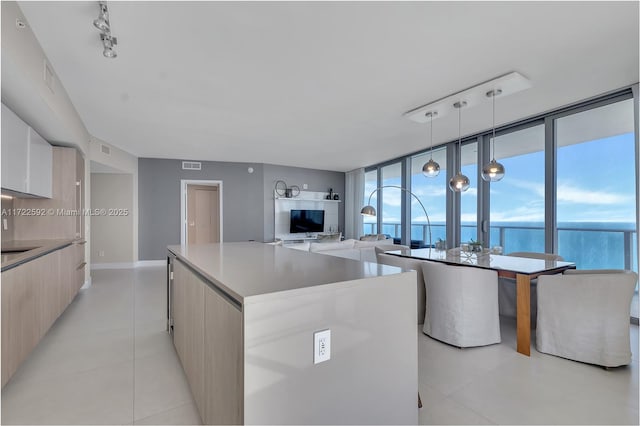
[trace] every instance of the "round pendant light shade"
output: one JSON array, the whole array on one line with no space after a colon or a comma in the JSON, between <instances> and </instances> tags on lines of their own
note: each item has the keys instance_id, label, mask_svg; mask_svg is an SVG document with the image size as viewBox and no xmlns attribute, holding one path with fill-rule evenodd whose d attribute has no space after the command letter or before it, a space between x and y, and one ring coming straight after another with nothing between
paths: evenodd
<instances>
[{"instance_id":1,"label":"round pendant light shade","mask_svg":"<svg viewBox=\"0 0 640 426\"><path fill-rule=\"evenodd\" d=\"M492 98L493 115L493 136L491 140L494 158L482 168L482 179L488 182L496 182L501 180L505 174L505 169L503 165L495 160L495 142L496 138L495 119L495 97L503 93L501 89L494 89L486 93L486 96Z\"/></svg>"},{"instance_id":2,"label":"round pendant light shade","mask_svg":"<svg viewBox=\"0 0 640 426\"><path fill-rule=\"evenodd\" d=\"M467 191L470 185L470 181L468 177L460 172L458 172L455 176L450 179L449 183L449 187L452 191L457 192L462 192Z\"/></svg>"},{"instance_id":3,"label":"round pendant light shade","mask_svg":"<svg viewBox=\"0 0 640 426\"><path fill-rule=\"evenodd\" d=\"M503 165L494 159L492 159L489 163L484 166L482 172L482 176L483 180L490 182L495 182L499 181L504 177L505 173L505 169Z\"/></svg>"},{"instance_id":4,"label":"round pendant light shade","mask_svg":"<svg viewBox=\"0 0 640 426\"><path fill-rule=\"evenodd\" d=\"M449 180L449 188L454 192L463 192L467 190L470 186L470 181L468 177L462 173L461 170ZM467 105L467 102L463 101L459 101L454 104L454 106L458 111L459 138L458 145L458 152L461 158L462 153L461 142L461 109Z\"/></svg>"},{"instance_id":5,"label":"round pendant light shade","mask_svg":"<svg viewBox=\"0 0 640 426\"><path fill-rule=\"evenodd\" d=\"M440 171L440 166L437 162L432 159L431 158L428 162L423 165L422 171L423 175L430 178L438 176L438 175Z\"/></svg>"},{"instance_id":6,"label":"round pendant light shade","mask_svg":"<svg viewBox=\"0 0 640 426\"><path fill-rule=\"evenodd\" d=\"M433 160L433 118L439 114L435 111L431 112L427 112L426 116L430 117L430 158L428 162L423 165L422 172L425 177L432 178L438 176L440 170L440 166L437 162Z\"/></svg>"}]
</instances>

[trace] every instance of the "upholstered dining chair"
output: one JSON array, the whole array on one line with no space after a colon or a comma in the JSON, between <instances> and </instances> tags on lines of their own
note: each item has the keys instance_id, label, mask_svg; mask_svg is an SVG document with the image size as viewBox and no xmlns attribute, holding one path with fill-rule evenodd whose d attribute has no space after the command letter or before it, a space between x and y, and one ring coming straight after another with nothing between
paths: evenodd
<instances>
[{"instance_id":1,"label":"upholstered dining chair","mask_svg":"<svg viewBox=\"0 0 640 426\"><path fill-rule=\"evenodd\" d=\"M417 312L418 324L423 324L425 316L425 310L426 298L424 280L421 265L423 261L386 254L385 251L392 250L409 250L409 246L403 246L393 245L391 246L376 246L375 248L377 263L387 265L400 267L406 269L415 270L417 274L416 290L417 300Z\"/></svg>"},{"instance_id":2,"label":"upholstered dining chair","mask_svg":"<svg viewBox=\"0 0 640 426\"><path fill-rule=\"evenodd\" d=\"M514 279L506 278L500 278L499 281L498 295L500 315L516 318L516 283ZM513 252L506 255L510 256L553 261L564 261L563 257L556 254L532 252ZM535 328L537 311L537 279L531 280L530 295L530 311L531 325Z\"/></svg>"},{"instance_id":3,"label":"upholstered dining chair","mask_svg":"<svg viewBox=\"0 0 640 426\"><path fill-rule=\"evenodd\" d=\"M608 367L615 367L629 364L631 360L630 341L630 306L638 276L635 272L622 270L570 270L561 275L540 276L538 280L538 310L536 340L536 349L541 352L577 361Z\"/></svg>"},{"instance_id":4,"label":"upholstered dining chair","mask_svg":"<svg viewBox=\"0 0 640 426\"><path fill-rule=\"evenodd\" d=\"M456 266L435 262L424 262L422 266L426 290L427 299L425 320L423 329L424 333L435 339L459 347L483 346L497 343L501 341L498 307L498 277L496 271L464 266Z\"/></svg>"}]
</instances>

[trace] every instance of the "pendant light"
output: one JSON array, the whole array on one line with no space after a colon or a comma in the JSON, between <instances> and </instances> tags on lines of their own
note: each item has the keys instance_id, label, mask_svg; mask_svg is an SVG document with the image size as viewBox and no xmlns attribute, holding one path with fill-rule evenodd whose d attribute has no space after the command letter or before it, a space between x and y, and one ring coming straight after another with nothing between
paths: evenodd
<instances>
[{"instance_id":1,"label":"pendant light","mask_svg":"<svg viewBox=\"0 0 640 426\"><path fill-rule=\"evenodd\" d=\"M459 101L454 104L454 107L458 109L459 123L459 146L460 162L460 166L459 170L456 175L452 177L449 181L449 187L452 191L457 192L462 192L467 191L470 185L470 181L468 177L461 173L461 169L462 165L461 136L461 109L468 104L466 101Z\"/></svg>"},{"instance_id":2,"label":"pendant light","mask_svg":"<svg viewBox=\"0 0 640 426\"><path fill-rule=\"evenodd\" d=\"M424 176L430 178L438 176L440 169L440 165L434 161L432 156L433 152L433 117L437 115L437 111L428 112L424 115L430 117L430 158L428 162L423 165L422 171Z\"/></svg>"},{"instance_id":3,"label":"pendant light","mask_svg":"<svg viewBox=\"0 0 640 426\"><path fill-rule=\"evenodd\" d=\"M493 128L492 149L493 155L492 160L483 167L482 172L482 176L483 180L490 182L495 182L499 181L504 177L505 173L505 169L503 165L495 160L495 142L496 138L495 125L495 97L502 93L502 89L496 89L490 91L486 93L486 96L492 98L493 110Z\"/></svg>"}]
</instances>

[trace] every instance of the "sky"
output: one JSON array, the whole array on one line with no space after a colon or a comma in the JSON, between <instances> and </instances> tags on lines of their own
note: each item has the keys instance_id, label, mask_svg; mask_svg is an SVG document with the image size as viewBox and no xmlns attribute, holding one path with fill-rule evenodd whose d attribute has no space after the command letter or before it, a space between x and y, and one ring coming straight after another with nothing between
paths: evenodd
<instances>
[{"instance_id":1,"label":"sky","mask_svg":"<svg viewBox=\"0 0 640 426\"><path fill-rule=\"evenodd\" d=\"M634 141L633 132L597 140L560 147L557 152L557 222L620 222L635 223L635 184ZM544 222L544 153L540 151L510 158L496 158L505 166L506 174L502 180L491 184L491 219L492 223L505 222ZM426 178L421 173L412 176L412 189L426 207L432 223L444 223L446 216L446 174L443 163L438 160L443 169L437 178ZM477 188L476 165L463 166L463 171L471 180L471 188L461 196L461 217L463 222L476 222ZM384 223L400 223L400 211L401 191L393 188L384 190L382 218ZM424 213L417 202L412 200L412 223L426 223ZM366 182L365 199L375 188L375 182ZM400 185L399 177L384 180L384 185ZM375 206L376 201L374 195L371 203ZM365 222L373 221L365 217Z\"/></svg>"}]
</instances>

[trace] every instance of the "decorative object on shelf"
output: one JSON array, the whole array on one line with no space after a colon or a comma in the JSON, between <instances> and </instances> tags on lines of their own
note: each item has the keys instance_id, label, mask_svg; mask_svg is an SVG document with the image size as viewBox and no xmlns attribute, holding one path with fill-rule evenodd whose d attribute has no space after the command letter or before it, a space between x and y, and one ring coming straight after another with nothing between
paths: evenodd
<instances>
[{"instance_id":1,"label":"decorative object on shelf","mask_svg":"<svg viewBox=\"0 0 640 426\"><path fill-rule=\"evenodd\" d=\"M436 251L437 250L446 250L446 240L444 240L440 238L438 238L435 244Z\"/></svg>"},{"instance_id":2,"label":"decorative object on shelf","mask_svg":"<svg viewBox=\"0 0 640 426\"><path fill-rule=\"evenodd\" d=\"M430 178L438 176L440 169L440 165L433 160L433 117L439 114L435 111L431 111L424 114L430 118L430 158L428 162L423 165L422 171L424 176Z\"/></svg>"},{"instance_id":3,"label":"decorative object on shelf","mask_svg":"<svg viewBox=\"0 0 640 426\"><path fill-rule=\"evenodd\" d=\"M492 160L483 167L482 172L482 179L489 182L496 182L501 180L505 174L505 167L495 159L495 143L496 137L495 114L495 98L502 93L502 89L494 89L487 92L486 96L492 98L493 118L493 123L492 152Z\"/></svg>"},{"instance_id":4,"label":"decorative object on shelf","mask_svg":"<svg viewBox=\"0 0 640 426\"><path fill-rule=\"evenodd\" d=\"M371 204L371 199L374 194L380 190L384 188L396 188L406 192L415 198L423 210L427 221L429 240L428 248L432 248L432 239L431 226L429 216L426 209L423 204L417 196L412 192L407 189L400 186L392 185L383 185L373 190L370 195L368 200L368 204L361 209L361 214L364 216L370 216L374 217L377 215L376 210Z\"/></svg>"},{"instance_id":5,"label":"decorative object on shelf","mask_svg":"<svg viewBox=\"0 0 640 426\"><path fill-rule=\"evenodd\" d=\"M328 200L332 200L333 198L333 190L334 189L330 188L329 187L328 194L325 198Z\"/></svg>"},{"instance_id":6,"label":"decorative object on shelf","mask_svg":"<svg viewBox=\"0 0 640 426\"><path fill-rule=\"evenodd\" d=\"M335 193L333 195L333 200L337 200L336 201L340 199L339 194Z\"/></svg>"},{"instance_id":7,"label":"decorative object on shelf","mask_svg":"<svg viewBox=\"0 0 640 426\"><path fill-rule=\"evenodd\" d=\"M462 158L461 141L461 109L467 105L467 101L459 101L454 104L454 107L458 109L459 138L458 144L459 148L459 156L460 160L459 169L455 176L452 177L449 181L449 187L452 191L457 192L462 192L467 191L470 185L470 181L468 177L461 172L462 165L461 156Z\"/></svg>"},{"instance_id":8,"label":"decorative object on shelf","mask_svg":"<svg viewBox=\"0 0 640 426\"><path fill-rule=\"evenodd\" d=\"M278 196L287 198L298 197L300 193L300 189L297 185L287 186L286 182L281 180L277 180L275 184L275 191Z\"/></svg>"},{"instance_id":9,"label":"decorative object on shelf","mask_svg":"<svg viewBox=\"0 0 640 426\"><path fill-rule=\"evenodd\" d=\"M101 1L99 2L100 12L98 18L93 21L93 25L100 31L100 38L104 46L103 55L107 58L116 58L117 54L113 47L117 44L117 38L112 36L110 27L109 14L106 2Z\"/></svg>"}]
</instances>

